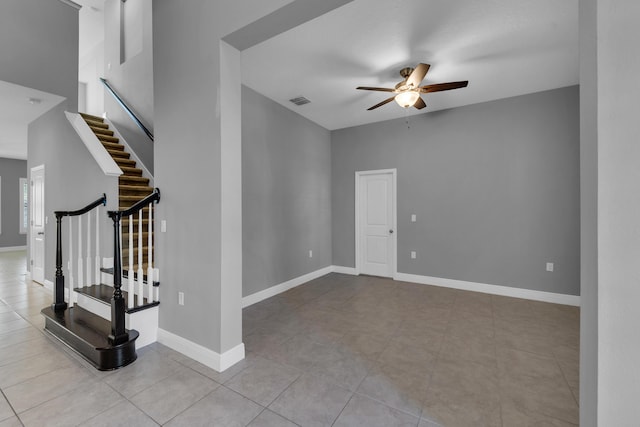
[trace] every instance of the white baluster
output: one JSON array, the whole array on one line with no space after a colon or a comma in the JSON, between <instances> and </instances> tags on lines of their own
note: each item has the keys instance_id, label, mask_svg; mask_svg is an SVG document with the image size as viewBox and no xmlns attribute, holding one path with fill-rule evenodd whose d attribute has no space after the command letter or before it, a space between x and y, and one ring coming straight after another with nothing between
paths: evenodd
<instances>
[{"instance_id":1,"label":"white baluster","mask_svg":"<svg viewBox=\"0 0 640 427\"><path fill-rule=\"evenodd\" d=\"M74 304L73 291L74 286L73 265L73 251L72 228L72 217L69 217L69 226L68 224L69 232L69 243L68 266L68 289L69 293L68 298L68 306L72 308Z\"/></svg>"},{"instance_id":2,"label":"white baluster","mask_svg":"<svg viewBox=\"0 0 640 427\"><path fill-rule=\"evenodd\" d=\"M144 273L143 264L143 222L143 210L141 209L138 213L138 258L137 256L138 264L137 276L138 286L138 290L137 301L139 306L143 305L144 289L143 290L144 282L143 277Z\"/></svg>"},{"instance_id":3,"label":"white baluster","mask_svg":"<svg viewBox=\"0 0 640 427\"><path fill-rule=\"evenodd\" d=\"M133 217L131 214L128 218L129 224L128 232L129 240L128 238L129 257L128 280L128 304L129 308L133 308L135 306L135 302L134 298L135 294L134 273L133 258Z\"/></svg>"},{"instance_id":4,"label":"white baluster","mask_svg":"<svg viewBox=\"0 0 640 427\"><path fill-rule=\"evenodd\" d=\"M149 205L149 209L148 220L149 220L147 229L148 233L148 254L147 261L148 259L147 278L148 298L148 302L153 302L154 300L153 284L154 280L153 257L153 217L152 210L153 202Z\"/></svg>"},{"instance_id":5,"label":"white baluster","mask_svg":"<svg viewBox=\"0 0 640 427\"><path fill-rule=\"evenodd\" d=\"M77 265L78 271L78 288L82 288L84 285L83 262L82 247L82 217L78 215L78 261Z\"/></svg>"},{"instance_id":6,"label":"white baluster","mask_svg":"<svg viewBox=\"0 0 640 427\"><path fill-rule=\"evenodd\" d=\"M153 287L154 301L159 301L159 288L155 287ZM154 268L154 280L155 282L159 282L159 270L158 268Z\"/></svg>"},{"instance_id":7,"label":"white baluster","mask_svg":"<svg viewBox=\"0 0 640 427\"><path fill-rule=\"evenodd\" d=\"M95 249L95 282L97 284L101 284L102 282L101 278L100 251L100 205L96 209L96 236L95 240L96 244Z\"/></svg>"},{"instance_id":8,"label":"white baluster","mask_svg":"<svg viewBox=\"0 0 640 427\"><path fill-rule=\"evenodd\" d=\"M91 217L90 213L87 213L87 245L86 268L86 282L88 286L92 286L92 274L91 270L92 266L91 247Z\"/></svg>"}]
</instances>

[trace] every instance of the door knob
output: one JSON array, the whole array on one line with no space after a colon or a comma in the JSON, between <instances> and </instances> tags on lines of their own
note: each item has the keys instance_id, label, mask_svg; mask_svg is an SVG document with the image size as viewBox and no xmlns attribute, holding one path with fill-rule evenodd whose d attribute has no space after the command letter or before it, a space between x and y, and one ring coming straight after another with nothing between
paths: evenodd
<instances>
[{"instance_id":1,"label":"door knob","mask_svg":"<svg viewBox=\"0 0 640 427\"><path fill-rule=\"evenodd\" d=\"M389 231L390 234L393 234L394 231L391 229Z\"/></svg>"},{"instance_id":2,"label":"door knob","mask_svg":"<svg viewBox=\"0 0 640 427\"><path fill-rule=\"evenodd\" d=\"M39 232L36 234L40 235L44 235L46 233L42 232Z\"/></svg>"}]
</instances>

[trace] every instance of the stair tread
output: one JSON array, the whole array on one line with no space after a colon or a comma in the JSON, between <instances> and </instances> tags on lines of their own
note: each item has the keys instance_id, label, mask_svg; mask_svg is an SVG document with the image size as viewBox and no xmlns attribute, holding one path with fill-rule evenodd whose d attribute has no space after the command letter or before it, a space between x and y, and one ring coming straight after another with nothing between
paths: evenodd
<instances>
[{"instance_id":1,"label":"stair tread","mask_svg":"<svg viewBox=\"0 0 640 427\"><path fill-rule=\"evenodd\" d=\"M84 120L90 128L95 128L108 129L109 127L109 125L105 123L94 121L90 120L85 118Z\"/></svg>"},{"instance_id":2,"label":"stair tread","mask_svg":"<svg viewBox=\"0 0 640 427\"><path fill-rule=\"evenodd\" d=\"M112 286L102 284L98 285L93 285L80 288L75 288L74 291L87 296L95 300L103 303L107 305L110 305L114 290ZM128 308L130 307L125 308L125 313L132 313L160 305L158 301L153 302L149 302L147 298L144 296L142 305L137 305L137 298L134 298L134 307ZM124 288L124 282L123 284L123 298L128 302L128 292Z\"/></svg>"},{"instance_id":3,"label":"stair tread","mask_svg":"<svg viewBox=\"0 0 640 427\"><path fill-rule=\"evenodd\" d=\"M109 343L108 337L111 332L111 322L76 305L76 306L57 312L50 307L42 308L41 313L45 318L45 329L57 338L64 342L100 370L112 370L129 364L136 360L135 341L140 334L134 329L128 331L129 339L124 343L115 346Z\"/></svg>"},{"instance_id":4,"label":"stair tread","mask_svg":"<svg viewBox=\"0 0 640 427\"><path fill-rule=\"evenodd\" d=\"M145 185L149 183L149 178L141 177L143 176L126 175L122 175L119 177L120 181L133 182L141 183L145 183Z\"/></svg>"},{"instance_id":5,"label":"stair tread","mask_svg":"<svg viewBox=\"0 0 640 427\"><path fill-rule=\"evenodd\" d=\"M90 125L90 128L96 135L101 134L99 135L113 136L114 132L113 131L106 128Z\"/></svg>"},{"instance_id":6,"label":"stair tread","mask_svg":"<svg viewBox=\"0 0 640 427\"><path fill-rule=\"evenodd\" d=\"M96 135L100 141L106 142L110 142L115 143L119 142L119 138L112 136L107 135L99 133L96 134Z\"/></svg>"},{"instance_id":7,"label":"stair tread","mask_svg":"<svg viewBox=\"0 0 640 427\"><path fill-rule=\"evenodd\" d=\"M135 175L139 176L142 174L142 170L138 168L123 166L121 169L124 171L122 172L127 172L133 174L137 174Z\"/></svg>"},{"instance_id":8,"label":"stair tread","mask_svg":"<svg viewBox=\"0 0 640 427\"><path fill-rule=\"evenodd\" d=\"M101 142L105 148L109 150L120 151L124 151L125 149L124 145L114 142L112 142L101 140Z\"/></svg>"},{"instance_id":9,"label":"stair tread","mask_svg":"<svg viewBox=\"0 0 640 427\"><path fill-rule=\"evenodd\" d=\"M150 194L154 191L153 187L152 187L145 185L137 185L119 184L119 189L121 190L136 191L146 191Z\"/></svg>"},{"instance_id":10,"label":"stair tread","mask_svg":"<svg viewBox=\"0 0 640 427\"><path fill-rule=\"evenodd\" d=\"M118 165L127 165L130 167L135 167L136 163L136 161L132 159L118 157L114 159Z\"/></svg>"},{"instance_id":11,"label":"stair tread","mask_svg":"<svg viewBox=\"0 0 640 427\"><path fill-rule=\"evenodd\" d=\"M104 118L102 117L80 112L79 114L85 119L93 121L102 123L104 122Z\"/></svg>"},{"instance_id":12,"label":"stair tread","mask_svg":"<svg viewBox=\"0 0 640 427\"><path fill-rule=\"evenodd\" d=\"M127 152L119 150L113 150L106 147L108 152L109 152L112 157L129 158L130 156L131 155Z\"/></svg>"}]
</instances>

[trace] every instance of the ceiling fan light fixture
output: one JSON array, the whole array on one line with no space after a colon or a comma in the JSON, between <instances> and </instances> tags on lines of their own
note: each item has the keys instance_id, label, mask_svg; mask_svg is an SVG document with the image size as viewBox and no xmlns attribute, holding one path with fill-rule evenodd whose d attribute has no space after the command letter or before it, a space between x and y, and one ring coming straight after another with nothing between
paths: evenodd
<instances>
[{"instance_id":1,"label":"ceiling fan light fixture","mask_svg":"<svg viewBox=\"0 0 640 427\"><path fill-rule=\"evenodd\" d=\"M406 108L410 108L416 103L420 96L418 92L414 91L407 91L399 93L397 96L396 94L395 100L401 107Z\"/></svg>"}]
</instances>

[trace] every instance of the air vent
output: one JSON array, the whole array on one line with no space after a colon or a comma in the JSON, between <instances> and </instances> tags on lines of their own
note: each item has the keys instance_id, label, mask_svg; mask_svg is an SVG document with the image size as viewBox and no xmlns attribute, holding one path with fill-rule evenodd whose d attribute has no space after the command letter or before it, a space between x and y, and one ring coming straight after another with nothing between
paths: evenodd
<instances>
[{"instance_id":1,"label":"air vent","mask_svg":"<svg viewBox=\"0 0 640 427\"><path fill-rule=\"evenodd\" d=\"M307 104L311 102L311 101L306 98L302 96L301 96L288 100L291 102L299 106Z\"/></svg>"}]
</instances>

